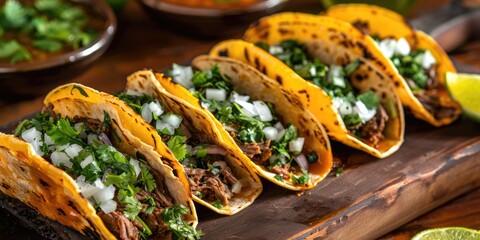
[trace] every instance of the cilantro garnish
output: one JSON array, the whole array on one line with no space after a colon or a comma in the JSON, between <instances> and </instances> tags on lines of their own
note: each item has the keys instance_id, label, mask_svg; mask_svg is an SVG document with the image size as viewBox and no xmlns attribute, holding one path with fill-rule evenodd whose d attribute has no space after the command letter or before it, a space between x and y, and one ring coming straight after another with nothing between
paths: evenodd
<instances>
[{"instance_id":1,"label":"cilantro garnish","mask_svg":"<svg viewBox=\"0 0 480 240\"><path fill-rule=\"evenodd\" d=\"M275 179L281 182L284 182L284 180L282 176L278 174L277 173L274 177Z\"/></svg>"},{"instance_id":2,"label":"cilantro garnish","mask_svg":"<svg viewBox=\"0 0 480 240\"><path fill-rule=\"evenodd\" d=\"M189 225L184 221L183 222L182 216L189 213L189 210L183 205L179 204L174 206L171 208L165 208L163 214L163 219L167 224L169 228L173 233L173 239L188 239L190 240L199 239L205 234Z\"/></svg>"},{"instance_id":3,"label":"cilantro garnish","mask_svg":"<svg viewBox=\"0 0 480 240\"><path fill-rule=\"evenodd\" d=\"M224 208L223 207L223 206L220 200L218 199L217 199L211 204L218 209Z\"/></svg>"},{"instance_id":4,"label":"cilantro garnish","mask_svg":"<svg viewBox=\"0 0 480 240\"><path fill-rule=\"evenodd\" d=\"M143 104L152 102L154 99L152 96L146 95L145 94L141 96L130 95L125 92L123 92L116 96L118 97L118 98L128 104L136 113L141 114Z\"/></svg>"},{"instance_id":5,"label":"cilantro garnish","mask_svg":"<svg viewBox=\"0 0 480 240\"><path fill-rule=\"evenodd\" d=\"M342 167L338 167L335 173L335 175L336 177L340 176L343 172L343 165Z\"/></svg>"},{"instance_id":6,"label":"cilantro garnish","mask_svg":"<svg viewBox=\"0 0 480 240\"><path fill-rule=\"evenodd\" d=\"M183 136L176 135L171 138L170 139L167 143L168 148L172 151L174 155L177 160L181 161L187 156L186 145L187 138L184 136Z\"/></svg>"},{"instance_id":7,"label":"cilantro garnish","mask_svg":"<svg viewBox=\"0 0 480 240\"><path fill-rule=\"evenodd\" d=\"M302 170L302 175L300 176L296 176L295 174L291 174L291 179L294 184L300 184L304 185L308 182L309 178L309 175L307 171L303 169Z\"/></svg>"},{"instance_id":8,"label":"cilantro garnish","mask_svg":"<svg viewBox=\"0 0 480 240\"><path fill-rule=\"evenodd\" d=\"M429 78L426 71L423 68L421 62L418 58L426 52L423 50L417 50L409 53L408 55L404 56L397 54L393 55L391 59L394 64L397 68L400 73L405 79L409 79L413 81L409 85L412 91L417 91L426 88L427 82Z\"/></svg>"},{"instance_id":9,"label":"cilantro garnish","mask_svg":"<svg viewBox=\"0 0 480 240\"><path fill-rule=\"evenodd\" d=\"M369 109L377 109L379 104L379 99L377 95L372 91L367 91L369 92L366 92L357 96L357 99L363 102L365 106Z\"/></svg>"},{"instance_id":10,"label":"cilantro garnish","mask_svg":"<svg viewBox=\"0 0 480 240\"><path fill-rule=\"evenodd\" d=\"M51 138L53 142L57 145L73 144L74 143L84 146L86 145L82 140L78 138L79 133L80 135L81 129L77 130L75 130L68 119L59 119L56 125L53 125L52 127L47 133Z\"/></svg>"}]
</instances>

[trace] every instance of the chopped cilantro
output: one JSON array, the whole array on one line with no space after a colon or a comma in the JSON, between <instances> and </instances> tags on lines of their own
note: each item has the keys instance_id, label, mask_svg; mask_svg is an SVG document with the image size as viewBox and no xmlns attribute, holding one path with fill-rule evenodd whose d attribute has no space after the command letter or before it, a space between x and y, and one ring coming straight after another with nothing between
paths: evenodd
<instances>
[{"instance_id":1,"label":"chopped cilantro","mask_svg":"<svg viewBox=\"0 0 480 240\"><path fill-rule=\"evenodd\" d=\"M163 219L167 224L169 228L173 233L173 239L190 239L188 240L200 239L204 235L203 232L197 230L183 221L182 216L188 214L189 210L183 205L179 204L174 206L171 208L165 208L163 214Z\"/></svg>"},{"instance_id":2,"label":"chopped cilantro","mask_svg":"<svg viewBox=\"0 0 480 240\"><path fill-rule=\"evenodd\" d=\"M85 90L81 87L77 85L74 85L70 91L70 94L73 95L73 90L78 90L82 96L87 97L88 97L88 95ZM109 115L105 115L104 118L108 116Z\"/></svg>"},{"instance_id":3,"label":"chopped cilantro","mask_svg":"<svg viewBox=\"0 0 480 240\"><path fill-rule=\"evenodd\" d=\"M223 207L223 206L220 200L218 199L217 199L211 204L218 209L224 208Z\"/></svg>"},{"instance_id":4,"label":"chopped cilantro","mask_svg":"<svg viewBox=\"0 0 480 240\"><path fill-rule=\"evenodd\" d=\"M291 179L294 184L300 184L304 185L308 182L309 178L309 175L307 171L303 169L302 170L302 175L300 176L296 176L295 174L291 174Z\"/></svg>"},{"instance_id":5,"label":"chopped cilantro","mask_svg":"<svg viewBox=\"0 0 480 240\"><path fill-rule=\"evenodd\" d=\"M377 109L379 104L379 99L377 95L372 91L367 91L369 92L366 92L357 96L358 100L359 100L364 103L367 108L371 110L373 109Z\"/></svg>"},{"instance_id":6,"label":"chopped cilantro","mask_svg":"<svg viewBox=\"0 0 480 240\"><path fill-rule=\"evenodd\" d=\"M134 220L136 217L140 212L142 208L142 206L140 202L133 196L129 194L124 190L120 190L116 198L120 201L119 202L125 205L124 212L125 216L127 216L130 220Z\"/></svg>"},{"instance_id":7,"label":"chopped cilantro","mask_svg":"<svg viewBox=\"0 0 480 240\"><path fill-rule=\"evenodd\" d=\"M278 174L277 173L274 177L275 179L281 182L284 182L284 180L282 176Z\"/></svg>"},{"instance_id":8,"label":"chopped cilantro","mask_svg":"<svg viewBox=\"0 0 480 240\"><path fill-rule=\"evenodd\" d=\"M119 94L118 93L117 97L129 105L133 110L139 114L141 114L142 109L142 105L146 103L149 103L155 100L152 96L146 95L145 94L141 96L130 95L125 92L123 92Z\"/></svg>"},{"instance_id":9,"label":"chopped cilantro","mask_svg":"<svg viewBox=\"0 0 480 240\"><path fill-rule=\"evenodd\" d=\"M213 175L218 175L220 173L221 169L221 167L220 166L216 166L212 164L209 164L208 166L210 170Z\"/></svg>"},{"instance_id":10,"label":"chopped cilantro","mask_svg":"<svg viewBox=\"0 0 480 240\"><path fill-rule=\"evenodd\" d=\"M182 161L187 155L186 147L187 147L186 143L187 139L185 136L180 136L176 135L171 138L170 139L167 143L168 148L171 150L177 160Z\"/></svg>"},{"instance_id":11,"label":"chopped cilantro","mask_svg":"<svg viewBox=\"0 0 480 240\"><path fill-rule=\"evenodd\" d=\"M70 144L75 143L84 146L86 145L82 140L77 137L80 133L82 129L76 130L75 130L68 119L59 119L56 125L53 125L52 127L47 133L51 138L53 142L57 145L64 145L70 143Z\"/></svg>"},{"instance_id":12,"label":"chopped cilantro","mask_svg":"<svg viewBox=\"0 0 480 240\"><path fill-rule=\"evenodd\" d=\"M145 186L145 188L148 192L152 192L156 187L156 183L154 178L150 171L147 168L143 167L141 169L139 182L143 185Z\"/></svg>"},{"instance_id":13,"label":"chopped cilantro","mask_svg":"<svg viewBox=\"0 0 480 240\"><path fill-rule=\"evenodd\" d=\"M409 85L412 91L417 91L425 88L427 84L429 78L426 71L423 69L421 60L418 58L426 52L423 50L418 50L410 52L406 57L401 55L397 54L391 57L392 61L399 71L402 76L406 79L412 80Z\"/></svg>"},{"instance_id":14,"label":"chopped cilantro","mask_svg":"<svg viewBox=\"0 0 480 240\"><path fill-rule=\"evenodd\" d=\"M196 89L203 88L211 88L224 89L229 93L233 90L233 86L231 84L229 79L220 73L220 69L215 65L212 69L207 71L201 72L196 72L194 75L192 79L192 83L193 83Z\"/></svg>"},{"instance_id":15,"label":"chopped cilantro","mask_svg":"<svg viewBox=\"0 0 480 240\"><path fill-rule=\"evenodd\" d=\"M336 178L337 177L340 176L343 172L344 168L343 170L343 165L342 167L338 167L335 173Z\"/></svg>"},{"instance_id":16,"label":"chopped cilantro","mask_svg":"<svg viewBox=\"0 0 480 240\"><path fill-rule=\"evenodd\" d=\"M313 151L312 151L306 155L307 162L310 163L314 163L318 161L318 157L316 153Z\"/></svg>"}]
</instances>

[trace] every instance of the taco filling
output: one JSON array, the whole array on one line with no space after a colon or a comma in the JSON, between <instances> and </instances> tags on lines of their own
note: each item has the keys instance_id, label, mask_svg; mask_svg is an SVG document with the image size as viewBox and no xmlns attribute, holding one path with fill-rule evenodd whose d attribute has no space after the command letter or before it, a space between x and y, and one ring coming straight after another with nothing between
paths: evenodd
<instances>
[{"instance_id":1,"label":"taco filling","mask_svg":"<svg viewBox=\"0 0 480 240\"><path fill-rule=\"evenodd\" d=\"M320 60L309 55L306 46L294 40L285 40L276 45L270 46L264 43L255 44L282 61L296 72L302 78L313 83L323 89L331 98L334 106L341 117L346 127L352 135L375 146L384 138L383 131L389 118L386 111L379 102L378 96L372 91L365 92L360 94L353 88L348 79L357 68L359 64L358 60L352 62L344 66L337 65L333 64L328 66L320 62Z\"/></svg>"},{"instance_id":2,"label":"taco filling","mask_svg":"<svg viewBox=\"0 0 480 240\"><path fill-rule=\"evenodd\" d=\"M307 152L303 147L305 139L299 136L296 127L290 124L284 124L275 113L272 103L249 99L249 95L242 95L236 92L228 78L221 74L220 69L216 66L209 70L192 72L191 67L174 65L168 73L175 81L190 90L196 98L200 100L202 106L210 111L234 140L246 156L250 158L255 164L262 166L269 171L275 174L275 178L279 181L287 180L299 185L305 185L309 179L309 163L317 162L319 156L314 152Z\"/></svg>"},{"instance_id":3,"label":"taco filling","mask_svg":"<svg viewBox=\"0 0 480 240\"><path fill-rule=\"evenodd\" d=\"M431 114L437 119L446 118L452 118L456 116L455 108L442 106L440 99L437 93L440 91L445 91L445 87L439 83L437 72L437 64L436 60L432 54L428 49L416 49L410 45L405 38L396 39L392 37L382 39L376 35L370 35L375 40L381 51L387 58L391 59L393 63L407 83L414 95ZM369 35L368 22L357 21L352 24L364 33Z\"/></svg>"},{"instance_id":4,"label":"taco filling","mask_svg":"<svg viewBox=\"0 0 480 240\"><path fill-rule=\"evenodd\" d=\"M152 97L132 90L129 90L117 96L124 101L154 127L173 154L183 165L190 184L192 194L220 209L229 204L229 200L236 194L240 193L242 189L242 184L232 172L225 159L226 155L226 150L222 147L211 143L207 136L200 133L189 131L194 128L188 128L182 120L181 116L165 111L164 107L157 100Z\"/></svg>"},{"instance_id":5,"label":"taco filling","mask_svg":"<svg viewBox=\"0 0 480 240\"><path fill-rule=\"evenodd\" d=\"M115 131L111 129L108 113L103 122L90 119L72 119L53 117L48 114L37 114L33 119L25 120L19 124L15 132L15 136L19 137L30 144L36 153L41 156L55 166L65 171L75 180L82 196L88 200L96 210L98 215L113 234L122 239L159 239L172 238L197 239L201 237L201 232L197 231L181 217L190 211L181 204L175 205L163 180L163 176L151 170L142 156L126 156L111 145L119 139Z\"/></svg>"}]
</instances>

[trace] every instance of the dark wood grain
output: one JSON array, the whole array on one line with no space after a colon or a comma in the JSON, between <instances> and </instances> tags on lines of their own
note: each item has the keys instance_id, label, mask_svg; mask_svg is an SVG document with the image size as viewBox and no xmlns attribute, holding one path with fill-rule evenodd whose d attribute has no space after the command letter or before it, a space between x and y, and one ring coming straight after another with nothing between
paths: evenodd
<instances>
[{"instance_id":1,"label":"dark wood grain","mask_svg":"<svg viewBox=\"0 0 480 240\"><path fill-rule=\"evenodd\" d=\"M265 182L265 191L252 206L234 216L229 217L217 215L199 206L200 229L206 232L205 239L275 239L317 237L332 239L408 239L419 231L428 228L442 226L461 226L479 228L480 210L480 190L473 191L480 186L480 126L464 118L445 128L434 128L408 117L405 143L397 154L383 160L378 160L334 143L333 149L347 165L346 170L338 177L330 176L313 190L300 195ZM219 40L199 40L169 32L142 12L136 2L131 1L121 16L119 33L108 52L83 74L75 79L65 79L69 82L79 82L106 92L118 92L124 87L126 76L136 70L144 68L163 69L174 62L185 62L197 55L205 53ZM14 103L0 102L0 126L42 109L41 97L29 101ZM6 219L0 211L0 230L11 235L1 235L0 239L38 239L37 236L15 224L9 225L1 223L15 221ZM287 8L298 11L319 12L322 8L317 0L290 1ZM436 210L429 211L462 194L468 194Z\"/></svg>"}]
</instances>

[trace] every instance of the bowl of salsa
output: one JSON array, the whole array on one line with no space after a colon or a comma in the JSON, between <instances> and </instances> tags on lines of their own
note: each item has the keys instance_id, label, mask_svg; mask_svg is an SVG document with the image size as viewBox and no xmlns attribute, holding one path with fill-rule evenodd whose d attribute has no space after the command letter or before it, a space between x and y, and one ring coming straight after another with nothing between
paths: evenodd
<instances>
[{"instance_id":1,"label":"bowl of salsa","mask_svg":"<svg viewBox=\"0 0 480 240\"><path fill-rule=\"evenodd\" d=\"M169 29L199 38L206 37L226 37L241 33L241 26L246 26L252 22L264 16L278 11L284 6L287 0L138 0L147 12L159 21L162 26Z\"/></svg>"},{"instance_id":2,"label":"bowl of salsa","mask_svg":"<svg viewBox=\"0 0 480 240\"><path fill-rule=\"evenodd\" d=\"M0 100L15 101L36 97L44 94L60 83L69 81L90 66L93 61L97 59L105 52L112 40L117 28L116 18L110 7L102 0L0 0Z\"/></svg>"}]
</instances>

